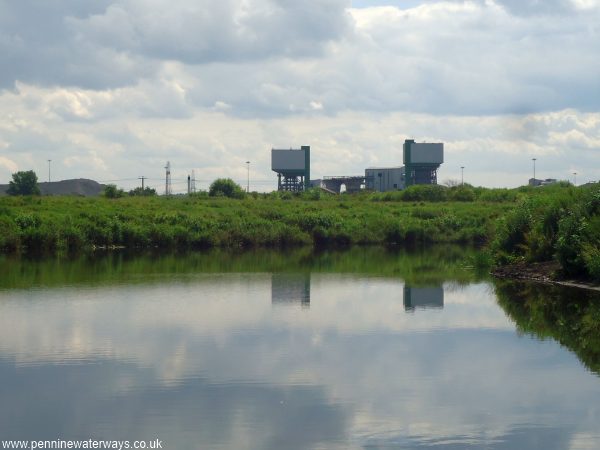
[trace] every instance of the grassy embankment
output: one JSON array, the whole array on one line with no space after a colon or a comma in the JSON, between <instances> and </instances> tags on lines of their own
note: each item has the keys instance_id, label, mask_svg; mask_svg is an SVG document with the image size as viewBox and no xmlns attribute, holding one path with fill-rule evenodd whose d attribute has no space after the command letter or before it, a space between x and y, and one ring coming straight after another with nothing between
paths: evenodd
<instances>
[{"instance_id":1,"label":"grassy embankment","mask_svg":"<svg viewBox=\"0 0 600 450\"><path fill-rule=\"evenodd\" d=\"M0 197L0 251L4 253L59 253L103 247L123 247L129 249L188 249L278 247L309 245L317 247L382 244L386 245L436 243L490 243L490 255L496 265L556 261L563 276L600 281L600 186L575 188L565 183L541 188L493 189L464 187L416 186L400 192L331 196L313 190L296 197L287 193L257 194L238 199L201 196L164 198L160 197L90 198L62 197Z\"/></svg>"},{"instance_id":2,"label":"grassy embankment","mask_svg":"<svg viewBox=\"0 0 600 450\"><path fill-rule=\"evenodd\" d=\"M102 247L186 249L270 247L313 245L317 247L381 244L450 243L483 243L494 235L494 224L497 218L512 208L517 197L517 192L502 190L493 191L462 188L421 187L397 193L331 197L310 191L299 197L275 194L247 196L242 199L212 198L203 196L189 197L126 197L118 199L62 197L0 197L0 247L4 253L26 253L39 252L54 253Z\"/></svg>"},{"instance_id":3,"label":"grassy embankment","mask_svg":"<svg viewBox=\"0 0 600 450\"><path fill-rule=\"evenodd\" d=\"M491 245L491 252L497 265L524 263L530 264L551 261L555 261L560 270L557 276L589 280L600 282L600 185L578 188L559 186L540 190L541 195L531 195L524 198L497 223L496 235Z\"/></svg>"}]
</instances>

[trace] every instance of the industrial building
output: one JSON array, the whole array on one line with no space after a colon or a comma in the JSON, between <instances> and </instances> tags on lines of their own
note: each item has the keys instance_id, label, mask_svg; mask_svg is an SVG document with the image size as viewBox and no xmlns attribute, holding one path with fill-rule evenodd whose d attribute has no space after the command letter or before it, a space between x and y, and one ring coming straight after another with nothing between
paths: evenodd
<instances>
[{"instance_id":1,"label":"industrial building","mask_svg":"<svg viewBox=\"0 0 600 450\"><path fill-rule=\"evenodd\" d=\"M417 143L413 140L406 140L403 147L403 161L406 166L398 167L383 167L369 168L365 169L365 187L370 190L381 192L400 190L412 185L421 184L437 184L437 172L440 166L443 162L443 143Z\"/></svg>"},{"instance_id":2,"label":"industrial building","mask_svg":"<svg viewBox=\"0 0 600 450\"><path fill-rule=\"evenodd\" d=\"M344 187L346 193L355 193L365 189L380 192L400 190L412 185L421 184L437 184L437 172L443 161L443 143L417 143L413 140L406 139L403 148L403 160L404 166L388 167L373 167L365 169L365 175L343 176L326 176L318 180L310 180L310 146L303 146L299 149L272 149L272 170L278 174L278 191L300 192L313 187L319 187L333 193L341 193Z\"/></svg>"},{"instance_id":3,"label":"industrial building","mask_svg":"<svg viewBox=\"0 0 600 450\"><path fill-rule=\"evenodd\" d=\"M326 176L321 181L321 186L328 191L333 192L338 194L342 192L342 187L344 187L346 193L358 193L364 188L365 184L365 177L361 176Z\"/></svg>"},{"instance_id":4,"label":"industrial building","mask_svg":"<svg viewBox=\"0 0 600 450\"><path fill-rule=\"evenodd\" d=\"M378 192L384 192L404 189L405 185L405 176L404 167L391 167L389 168L369 168L365 169L365 187L366 189Z\"/></svg>"},{"instance_id":5,"label":"industrial building","mask_svg":"<svg viewBox=\"0 0 600 450\"><path fill-rule=\"evenodd\" d=\"M541 180L543 179L530 178L529 181L529 186L545 186L555 184L559 183L557 179L547 179Z\"/></svg>"},{"instance_id":6,"label":"industrial building","mask_svg":"<svg viewBox=\"0 0 600 450\"><path fill-rule=\"evenodd\" d=\"M405 187L417 184L437 184L437 171L443 162L443 143L417 143L413 140L405 140L403 148L403 162L405 165Z\"/></svg>"},{"instance_id":7,"label":"industrial building","mask_svg":"<svg viewBox=\"0 0 600 450\"><path fill-rule=\"evenodd\" d=\"M271 149L272 171L276 172L278 176L278 191L285 191L298 192L306 190L310 187L310 146L301 146L300 149Z\"/></svg>"}]
</instances>

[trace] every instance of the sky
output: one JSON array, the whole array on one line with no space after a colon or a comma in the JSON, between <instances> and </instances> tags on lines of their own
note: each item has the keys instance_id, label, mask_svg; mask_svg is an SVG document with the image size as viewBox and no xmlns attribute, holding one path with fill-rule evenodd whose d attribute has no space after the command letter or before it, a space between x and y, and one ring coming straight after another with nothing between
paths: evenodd
<instances>
[{"instance_id":1,"label":"sky","mask_svg":"<svg viewBox=\"0 0 600 450\"><path fill-rule=\"evenodd\" d=\"M266 191L276 188L276 176L270 169L270 149L311 145L312 177L362 174L368 166L401 166L403 140L445 143L445 161L438 173L438 181L460 180L463 165L465 182L490 187L513 187L526 184L536 163L536 178L554 178L582 182L600 180L600 0L475 0L471 1L333 0L59 0L0 0L0 183L7 183L16 170L35 170L41 181L53 180L83 178L115 183L126 189L138 186L140 176L148 177L146 184L163 190L166 161L171 161L174 192L185 191L187 175L194 171L197 189L206 189L215 178L230 177L244 186L249 174L251 190Z\"/></svg>"}]
</instances>

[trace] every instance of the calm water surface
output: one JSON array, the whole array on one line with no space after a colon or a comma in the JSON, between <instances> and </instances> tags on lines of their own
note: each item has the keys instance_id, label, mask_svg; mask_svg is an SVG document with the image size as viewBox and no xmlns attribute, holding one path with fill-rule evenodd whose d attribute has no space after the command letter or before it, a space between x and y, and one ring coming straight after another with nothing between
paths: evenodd
<instances>
[{"instance_id":1,"label":"calm water surface","mask_svg":"<svg viewBox=\"0 0 600 450\"><path fill-rule=\"evenodd\" d=\"M0 439L161 439L167 449L574 449L600 449L600 297L586 292L527 285L497 284L469 267L467 253L450 247L408 253L369 249L314 254L307 252L183 255L129 257L121 254L71 260L32 261L0 259Z\"/></svg>"}]
</instances>

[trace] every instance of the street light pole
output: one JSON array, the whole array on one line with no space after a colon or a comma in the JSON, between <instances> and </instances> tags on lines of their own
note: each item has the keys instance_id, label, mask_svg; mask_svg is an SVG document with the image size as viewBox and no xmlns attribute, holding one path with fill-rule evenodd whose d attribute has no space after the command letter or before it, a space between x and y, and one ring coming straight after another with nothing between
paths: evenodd
<instances>
[{"instance_id":1,"label":"street light pole","mask_svg":"<svg viewBox=\"0 0 600 450\"><path fill-rule=\"evenodd\" d=\"M533 164L533 185L535 185L536 177L536 158L532 158Z\"/></svg>"},{"instance_id":2,"label":"street light pole","mask_svg":"<svg viewBox=\"0 0 600 450\"><path fill-rule=\"evenodd\" d=\"M464 185L464 166L461 166L461 185Z\"/></svg>"},{"instance_id":3,"label":"street light pole","mask_svg":"<svg viewBox=\"0 0 600 450\"><path fill-rule=\"evenodd\" d=\"M578 185L576 184L576 180L577 172L573 172L574 176L574 186Z\"/></svg>"},{"instance_id":4,"label":"street light pole","mask_svg":"<svg viewBox=\"0 0 600 450\"><path fill-rule=\"evenodd\" d=\"M51 161L53 160L49 159L47 160L48 162L48 181L50 184L51 178Z\"/></svg>"},{"instance_id":5,"label":"street light pole","mask_svg":"<svg viewBox=\"0 0 600 450\"><path fill-rule=\"evenodd\" d=\"M247 167L247 193L249 193L249 175L250 161L246 161Z\"/></svg>"}]
</instances>

